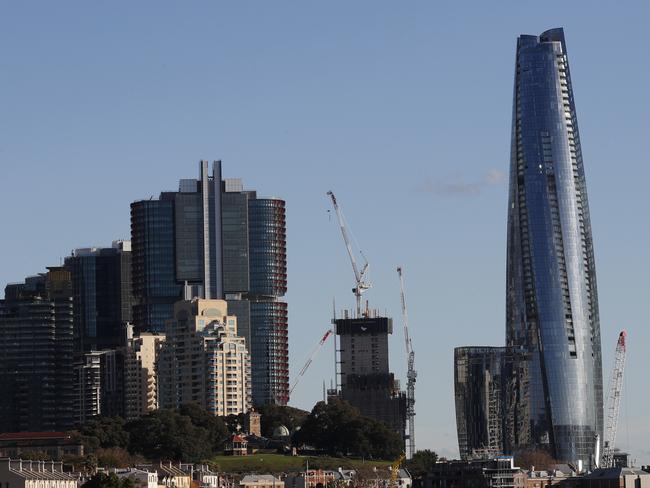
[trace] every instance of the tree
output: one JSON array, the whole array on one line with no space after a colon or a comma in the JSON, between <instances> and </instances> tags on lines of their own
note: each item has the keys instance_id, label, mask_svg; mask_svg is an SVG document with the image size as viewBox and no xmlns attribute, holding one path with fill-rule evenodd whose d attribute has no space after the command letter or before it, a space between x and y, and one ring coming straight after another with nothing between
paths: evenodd
<instances>
[{"instance_id":1,"label":"tree","mask_svg":"<svg viewBox=\"0 0 650 488\"><path fill-rule=\"evenodd\" d=\"M428 449L416 451L411 459L405 462L405 466L414 478L421 478L426 475L438 460L438 456L435 452Z\"/></svg>"},{"instance_id":2,"label":"tree","mask_svg":"<svg viewBox=\"0 0 650 488\"><path fill-rule=\"evenodd\" d=\"M521 450L515 453L515 464L523 469L530 469L533 465L536 470L546 470L558 463L547 450L538 448L530 448Z\"/></svg>"},{"instance_id":3,"label":"tree","mask_svg":"<svg viewBox=\"0 0 650 488\"><path fill-rule=\"evenodd\" d=\"M85 483L82 486L82 488L135 488L134 482L128 478L120 478L114 473L109 474L103 473L98 473Z\"/></svg>"},{"instance_id":4,"label":"tree","mask_svg":"<svg viewBox=\"0 0 650 488\"><path fill-rule=\"evenodd\" d=\"M126 448L129 443L129 434L125 429L126 421L120 417L109 417L95 416L79 429L79 437L85 448L91 451L98 448L114 448L112 447Z\"/></svg>"},{"instance_id":5,"label":"tree","mask_svg":"<svg viewBox=\"0 0 650 488\"><path fill-rule=\"evenodd\" d=\"M198 405L192 403L181 406L179 410L180 415L188 416L195 427L205 430L212 450L216 451L221 449L229 433L228 428L223 419L212 414Z\"/></svg>"},{"instance_id":6,"label":"tree","mask_svg":"<svg viewBox=\"0 0 650 488\"><path fill-rule=\"evenodd\" d=\"M384 423L360 415L359 411L348 403L340 400L335 400L328 403L320 402L316 404L312 411L307 417L300 430L296 432L293 440L297 443L311 445L332 455L353 455L381 459L396 459L402 451L402 438Z\"/></svg>"},{"instance_id":7,"label":"tree","mask_svg":"<svg viewBox=\"0 0 650 488\"><path fill-rule=\"evenodd\" d=\"M181 414L173 410L159 410L151 412L147 415L131 422L127 425L130 435L129 451L134 454L140 454L149 459L165 459L184 460L198 462L213 455L216 449L215 433L217 428L211 425L207 428L194 425L190 416ZM207 421L207 418L200 421Z\"/></svg>"},{"instance_id":8,"label":"tree","mask_svg":"<svg viewBox=\"0 0 650 488\"><path fill-rule=\"evenodd\" d=\"M255 409L261 414L261 426L262 436L267 437L272 437L275 429L283 424L286 427L292 432L303 423L309 414L309 412L292 407L272 404L267 404Z\"/></svg>"}]
</instances>

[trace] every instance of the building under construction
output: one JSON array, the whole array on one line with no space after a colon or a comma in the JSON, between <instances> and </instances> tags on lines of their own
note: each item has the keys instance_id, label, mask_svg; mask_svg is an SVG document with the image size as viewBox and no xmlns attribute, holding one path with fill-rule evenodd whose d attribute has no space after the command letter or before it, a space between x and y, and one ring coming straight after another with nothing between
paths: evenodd
<instances>
[{"instance_id":1,"label":"building under construction","mask_svg":"<svg viewBox=\"0 0 650 488\"><path fill-rule=\"evenodd\" d=\"M373 286L365 279L369 264L360 249L358 253L365 261L361 267L358 266L345 220L334 194L330 191L328 195L332 202L354 273L355 285L352 291L355 295L356 309L352 312L345 311L343 317L339 319L333 318L334 331L339 347L335 342L336 360L336 387L329 392L330 396L338 396L360 410L362 415L384 422L398 433L405 441L409 440L411 432L407 432L407 409L408 403L406 394L400 391L399 383L389 369L389 356L388 339L393 330L392 318L379 316L376 311L369 310L366 302L365 310L360 309L362 294ZM404 308L403 293L402 302Z\"/></svg>"},{"instance_id":2,"label":"building under construction","mask_svg":"<svg viewBox=\"0 0 650 488\"><path fill-rule=\"evenodd\" d=\"M338 362L340 366L340 397L360 410L361 414L384 422L401 435L404 436L406 425L406 396L400 389L399 382L389 370L388 339L393 330L392 318L382 317L371 311L367 311L360 317L335 319L334 323L339 345L338 350Z\"/></svg>"}]
</instances>

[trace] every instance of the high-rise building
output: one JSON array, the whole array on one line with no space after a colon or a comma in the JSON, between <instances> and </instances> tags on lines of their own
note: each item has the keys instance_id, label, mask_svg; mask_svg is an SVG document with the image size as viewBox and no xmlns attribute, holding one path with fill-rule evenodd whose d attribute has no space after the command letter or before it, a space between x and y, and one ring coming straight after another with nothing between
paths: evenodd
<instances>
[{"instance_id":1,"label":"high-rise building","mask_svg":"<svg viewBox=\"0 0 650 488\"><path fill-rule=\"evenodd\" d=\"M132 320L132 308L133 302L131 278L131 248L130 241L115 241L111 248L88 248L76 249L65 261L65 267L70 271L74 305L75 339L75 353L79 356L86 352L122 347L124 343L124 325Z\"/></svg>"},{"instance_id":2,"label":"high-rise building","mask_svg":"<svg viewBox=\"0 0 650 488\"><path fill-rule=\"evenodd\" d=\"M158 200L151 199L134 202L131 206L131 220L133 255L133 285L135 298L134 321L136 331L164 332L165 321L173 316L174 303L184 298L227 299L230 313L237 316L239 333L244 338L251 354L253 404L260 405L271 403L286 404L288 397L288 340L287 303L280 299L286 292L286 232L285 201L275 198L258 198L255 191L245 190L240 179L221 179L221 162L216 160L210 174L207 161L201 161L199 180L184 179L179 182L179 192L163 192Z\"/></svg>"},{"instance_id":3,"label":"high-rise building","mask_svg":"<svg viewBox=\"0 0 650 488\"><path fill-rule=\"evenodd\" d=\"M125 417L124 374L124 351L120 350L106 350L84 353L81 358L81 362L75 365L75 400L74 404L75 420L76 424L83 424L98 415L113 417L114 416Z\"/></svg>"},{"instance_id":4,"label":"high-rise building","mask_svg":"<svg viewBox=\"0 0 650 488\"><path fill-rule=\"evenodd\" d=\"M250 361L244 338L237 335L237 317L227 314L227 302L223 300L200 299L178 301L174 307L174 318L168 320L165 341L163 345L158 363L159 399L161 408L176 408L188 403L197 403L213 414L222 416L247 412L251 405L250 382Z\"/></svg>"},{"instance_id":5,"label":"high-rise building","mask_svg":"<svg viewBox=\"0 0 650 488\"><path fill-rule=\"evenodd\" d=\"M127 328L127 344L124 351L124 358L125 362L124 375L125 419L130 420L138 418L158 408L158 386L157 364L161 347L165 340L165 335L148 333L144 332L134 337L132 331L132 325Z\"/></svg>"},{"instance_id":6,"label":"high-rise building","mask_svg":"<svg viewBox=\"0 0 650 488\"><path fill-rule=\"evenodd\" d=\"M582 154L565 40L563 29L552 29L538 36L522 35L517 41L508 214L506 316L506 344L530 353L528 402L530 422L518 436L519 445L546 446L557 459L589 463L594 452L595 436L603 431L603 409L600 332L593 245Z\"/></svg>"},{"instance_id":7,"label":"high-rise building","mask_svg":"<svg viewBox=\"0 0 650 488\"><path fill-rule=\"evenodd\" d=\"M454 351L454 375L457 430L460 455L462 459L489 459L512 451L517 442L515 435L522 432L529 424L527 399L528 383L527 361L524 353L505 347L483 347L457 347Z\"/></svg>"},{"instance_id":8,"label":"high-rise building","mask_svg":"<svg viewBox=\"0 0 650 488\"><path fill-rule=\"evenodd\" d=\"M73 423L73 305L69 283L69 272L61 268L49 268L49 273L27 278L24 284L11 284L5 288L5 299L0 301L0 432L64 430L71 428Z\"/></svg>"},{"instance_id":9,"label":"high-rise building","mask_svg":"<svg viewBox=\"0 0 650 488\"><path fill-rule=\"evenodd\" d=\"M340 397L358 409L362 415L384 422L401 436L405 435L406 421L406 397L399 387L399 383L389 369L388 339L393 330L392 318L378 316L374 311L368 311L361 317L335 319L336 333L339 339L340 387Z\"/></svg>"}]
</instances>

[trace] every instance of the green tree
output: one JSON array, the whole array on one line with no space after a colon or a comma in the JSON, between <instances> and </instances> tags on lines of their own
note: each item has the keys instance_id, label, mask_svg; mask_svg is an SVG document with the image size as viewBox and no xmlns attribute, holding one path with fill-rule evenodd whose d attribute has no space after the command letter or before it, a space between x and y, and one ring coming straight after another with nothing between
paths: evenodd
<instances>
[{"instance_id":1,"label":"green tree","mask_svg":"<svg viewBox=\"0 0 650 488\"><path fill-rule=\"evenodd\" d=\"M229 432L226 424L223 419L212 414L198 405L192 403L181 406L179 410L180 415L188 416L192 423L196 428L205 430L211 447L212 451L222 450L224 442L228 436Z\"/></svg>"},{"instance_id":2,"label":"green tree","mask_svg":"<svg viewBox=\"0 0 650 488\"><path fill-rule=\"evenodd\" d=\"M103 473L98 473L85 483L81 488L135 488L134 482L128 478L120 478L114 473L109 474Z\"/></svg>"},{"instance_id":3,"label":"green tree","mask_svg":"<svg viewBox=\"0 0 650 488\"><path fill-rule=\"evenodd\" d=\"M97 416L90 420L79 429L79 435L84 447L92 451L98 448L114 448L112 447L126 448L129 443L129 434L125 429L126 421L120 417L107 417Z\"/></svg>"},{"instance_id":4,"label":"green tree","mask_svg":"<svg viewBox=\"0 0 650 488\"><path fill-rule=\"evenodd\" d=\"M421 478L426 475L438 460L438 456L435 452L428 449L416 451L411 459L405 461L405 466L414 478Z\"/></svg>"},{"instance_id":5,"label":"green tree","mask_svg":"<svg viewBox=\"0 0 650 488\"><path fill-rule=\"evenodd\" d=\"M311 445L332 455L352 455L380 459L393 459L398 457L402 450L402 438L385 424L376 420L361 416L358 410L345 401L335 400L328 403L318 402L306 419L301 428L294 436L295 443Z\"/></svg>"},{"instance_id":6,"label":"green tree","mask_svg":"<svg viewBox=\"0 0 650 488\"><path fill-rule=\"evenodd\" d=\"M181 414L173 410L158 410L131 422L127 425L130 435L129 451L134 454L140 454L149 459L165 459L184 460L197 462L214 455L216 448L215 433L214 426L195 426L190 416Z\"/></svg>"},{"instance_id":7,"label":"green tree","mask_svg":"<svg viewBox=\"0 0 650 488\"><path fill-rule=\"evenodd\" d=\"M292 432L303 423L309 414L309 412L292 407L272 404L267 404L255 409L261 414L261 426L262 436L267 437L272 437L274 429L282 425L286 427Z\"/></svg>"}]
</instances>

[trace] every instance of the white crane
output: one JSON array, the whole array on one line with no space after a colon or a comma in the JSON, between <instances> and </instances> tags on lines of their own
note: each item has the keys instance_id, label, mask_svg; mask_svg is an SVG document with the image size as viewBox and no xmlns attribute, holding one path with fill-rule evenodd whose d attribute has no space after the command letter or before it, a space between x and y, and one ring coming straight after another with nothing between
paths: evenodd
<instances>
[{"instance_id":1,"label":"white crane","mask_svg":"<svg viewBox=\"0 0 650 488\"><path fill-rule=\"evenodd\" d=\"M356 285L352 290L356 299L356 316L361 318L361 295L372 286L371 283L365 282L364 278L369 266L369 264L361 251L358 251L364 260L364 264L360 271L357 264L352 247L345 222L335 196L331 190L326 193L330 197L336 213L340 228L352 266L355 277Z\"/></svg>"},{"instance_id":2,"label":"white crane","mask_svg":"<svg viewBox=\"0 0 650 488\"><path fill-rule=\"evenodd\" d=\"M407 392L406 405L407 427L407 433L405 437L407 441L407 450L408 458L411 459L415 452L415 425L414 421L415 415L415 385L417 373L414 367L414 352L409 334L407 309L405 300L404 283L402 268L398 266L397 271L400 281L400 292L402 315L403 328L408 365L407 374Z\"/></svg>"},{"instance_id":3,"label":"white crane","mask_svg":"<svg viewBox=\"0 0 650 488\"><path fill-rule=\"evenodd\" d=\"M609 385L606 412L606 422L602 456L600 466L604 468L608 468L613 466L614 443L616 438L619 416L626 356L626 338L627 334L625 330L619 334L616 348L614 366Z\"/></svg>"},{"instance_id":4,"label":"white crane","mask_svg":"<svg viewBox=\"0 0 650 488\"><path fill-rule=\"evenodd\" d=\"M311 364L312 364L313 360L327 340L332 333L333 333L333 329L328 329L318 343L311 352L306 362L297 375L289 391L289 398L302 377L308 369Z\"/></svg>"}]
</instances>

